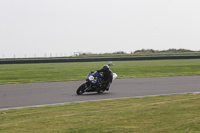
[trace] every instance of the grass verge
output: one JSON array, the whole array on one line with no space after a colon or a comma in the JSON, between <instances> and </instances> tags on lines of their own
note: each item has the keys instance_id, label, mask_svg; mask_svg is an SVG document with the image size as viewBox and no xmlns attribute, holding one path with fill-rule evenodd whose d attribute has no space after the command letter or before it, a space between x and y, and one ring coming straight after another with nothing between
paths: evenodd
<instances>
[{"instance_id":1,"label":"grass verge","mask_svg":"<svg viewBox=\"0 0 200 133\"><path fill-rule=\"evenodd\" d=\"M80 63L61 63L27 64L10 64L0 65L0 84L10 84L25 83L46 82L58 81L81 80L85 80L86 76L90 71L100 69L103 65L109 62L82 62ZM161 60L139 61L119 61L113 62L116 66L111 67L112 71L117 73L119 78L127 78L146 77L150 77L173 76L179 76L196 75L200 75L200 59L192 59L188 60Z\"/></svg>"},{"instance_id":2,"label":"grass verge","mask_svg":"<svg viewBox=\"0 0 200 133\"><path fill-rule=\"evenodd\" d=\"M0 133L17 132L38 132L42 133L51 132L59 132L63 133L70 132L87 132L89 133L94 132L98 133L99 132L132 133L133 132L167 132L171 133L180 132L200 132L200 117L199 113L200 107L199 100L200 102L200 94L189 94L185 95L180 95L162 96L150 97L132 98L115 100L101 101L80 103L68 104L56 106L37 107L31 108L20 109L14 110L0 111Z\"/></svg>"}]
</instances>

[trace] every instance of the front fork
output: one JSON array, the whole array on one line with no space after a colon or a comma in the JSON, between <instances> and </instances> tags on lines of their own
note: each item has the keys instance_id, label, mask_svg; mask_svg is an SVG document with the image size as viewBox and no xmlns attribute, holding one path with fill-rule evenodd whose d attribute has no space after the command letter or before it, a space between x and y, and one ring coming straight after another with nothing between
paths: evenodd
<instances>
[{"instance_id":1,"label":"front fork","mask_svg":"<svg viewBox=\"0 0 200 133\"><path fill-rule=\"evenodd\" d=\"M84 84L85 84L85 88L87 89L84 90L85 92L91 89L90 88L89 82L86 81Z\"/></svg>"},{"instance_id":2,"label":"front fork","mask_svg":"<svg viewBox=\"0 0 200 133\"><path fill-rule=\"evenodd\" d=\"M87 81L84 83L86 88L89 87L89 83Z\"/></svg>"}]
</instances>

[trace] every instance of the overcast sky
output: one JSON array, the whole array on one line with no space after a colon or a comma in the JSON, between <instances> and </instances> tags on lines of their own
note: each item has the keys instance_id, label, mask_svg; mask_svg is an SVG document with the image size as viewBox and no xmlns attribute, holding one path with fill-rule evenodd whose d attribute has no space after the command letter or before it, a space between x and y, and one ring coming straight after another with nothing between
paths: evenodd
<instances>
[{"instance_id":1,"label":"overcast sky","mask_svg":"<svg viewBox=\"0 0 200 133\"><path fill-rule=\"evenodd\" d=\"M75 52L85 52L100 53L122 51L130 53L129 52L141 49L146 49L165 50L171 48L181 48L193 50L200 50L200 0L0 0L0 58L5 57L11 57L15 54L16 57L32 56L43 56L46 52L46 56L50 56L50 52L54 57L57 53L57 56L64 55L71 55Z\"/></svg>"}]
</instances>

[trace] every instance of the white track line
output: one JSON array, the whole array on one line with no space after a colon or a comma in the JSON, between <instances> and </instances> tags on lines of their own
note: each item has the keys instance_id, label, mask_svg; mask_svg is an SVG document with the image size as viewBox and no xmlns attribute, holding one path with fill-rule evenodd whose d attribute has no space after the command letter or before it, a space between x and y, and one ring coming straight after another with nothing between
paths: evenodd
<instances>
[{"instance_id":1,"label":"white track line","mask_svg":"<svg viewBox=\"0 0 200 133\"><path fill-rule=\"evenodd\" d=\"M47 104L41 105L35 105L27 106L19 107L5 108L0 109L1 110L5 110L16 109L20 109L34 107L41 107L53 105L60 105L72 103L80 103L85 102L100 101L109 100L120 99L129 98L140 97L144 97L157 96L161 96L174 95L189 94L193 94L200 93L200 92L185 92L181 93L173 93L165 94L151 95L138 96L128 97L111 98L109 99L99 99L93 100L79 101L70 102L60 103Z\"/></svg>"}]
</instances>

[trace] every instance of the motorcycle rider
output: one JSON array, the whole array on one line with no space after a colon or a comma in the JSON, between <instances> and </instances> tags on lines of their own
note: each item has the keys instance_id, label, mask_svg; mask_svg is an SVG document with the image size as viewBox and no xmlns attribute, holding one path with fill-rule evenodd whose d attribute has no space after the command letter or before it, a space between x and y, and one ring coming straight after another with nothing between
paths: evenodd
<instances>
[{"instance_id":1,"label":"motorcycle rider","mask_svg":"<svg viewBox=\"0 0 200 133\"><path fill-rule=\"evenodd\" d=\"M108 65L104 65L100 70L95 70L99 73L103 73L103 77L104 79L103 83L105 90L107 90L108 91L113 79L113 72L110 70Z\"/></svg>"}]
</instances>

